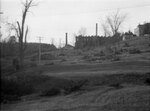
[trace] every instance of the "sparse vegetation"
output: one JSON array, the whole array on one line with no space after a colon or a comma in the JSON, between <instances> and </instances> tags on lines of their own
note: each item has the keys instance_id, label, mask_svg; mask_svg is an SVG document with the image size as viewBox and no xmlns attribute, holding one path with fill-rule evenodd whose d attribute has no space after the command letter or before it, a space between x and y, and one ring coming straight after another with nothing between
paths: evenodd
<instances>
[{"instance_id":1,"label":"sparse vegetation","mask_svg":"<svg viewBox=\"0 0 150 111\"><path fill-rule=\"evenodd\" d=\"M75 91L81 90L80 89L85 83L85 81L74 81L61 78L51 77L43 75L39 74L41 73L42 73L41 71L37 72L37 71L35 72L21 73L17 73L17 75L3 77L1 83L1 87L2 97L1 102L10 101L12 101L19 100L21 97L22 96L35 93L40 93L41 96L52 96L56 95L61 94L61 90L65 90L63 91L67 94L74 92ZM34 74L36 73L40 73L38 74Z\"/></svg>"},{"instance_id":2,"label":"sparse vegetation","mask_svg":"<svg viewBox=\"0 0 150 111\"><path fill-rule=\"evenodd\" d=\"M120 61L120 57L118 56L114 56L112 59L112 61Z\"/></svg>"},{"instance_id":3,"label":"sparse vegetation","mask_svg":"<svg viewBox=\"0 0 150 111\"><path fill-rule=\"evenodd\" d=\"M129 49L129 53L132 54L138 54L142 52L138 49L136 48L135 48L131 49Z\"/></svg>"},{"instance_id":4,"label":"sparse vegetation","mask_svg":"<svg viewBox=\"0 0 150 111\"><path fill-rule=\"evenodd\" d=\"M115 84L110 84L110 86L115 88L118 89L122 88L124 87L120 85L122 84L117 83Z\"/></svg>"},{"instance_id":5,"label":"sparse vegetation","mask_svg":"<svg viewBox=\"0 0 150 111\"><path fill-rule=\"evenodd\" d=\"M53 55L51 54L42 54L41 59L42 60L53 60L57 58Z\"/></svg>"},{"instance_id":6,"label":"sparse vegetation","mask_svg":"<svg viewBox=\"0 0 150 111\"><path fill-rule=\"evenodd\" d=\"M123 46L124 47L129 47L129 43L125 42Z\"/></svg>"},{"instance_id":7,"label":"sparse vegetation","mask_svg":"<svg viewBox=\"0 0 150 111\"><path fill-rule=\"evenodd\" d=\"M145 83L148 85L150 85L150 78L146 78Z\"/></svg>"},{"instance_id":8,"label":"sparse vegetation","mask_svg":"<svg viewBox=\"0 0 150 111\"><path fill-rule=\"evenodd\" d=\"M98 52L100 53L95 53L94 56L100 56L98 57L102 56L105 56L105 53L102 51Z\"/></svg>"},{"instance_id":9,"label":"sparse vegetation","mask_svg":"<svg viewBox=\"0 0 150 111\"><path fill-rule=\"evenodd\" d=\"M21 15L17 21L9 23L7 19L2 26L2 34L0 31L0 59L1 67L0 65L1 77L1 105L0 110L5 111L33 111L37 110L42 111L117 111L129 111L127 110L149 111L150 107L150 64L150 23L139 24L135 31L136 36L130 30L127 32L121 32L120 28L126 18L126 14L121 14L119 10L106 17L106 22L101 24L105 35L99 35L98 23L96 23L96 34L92 35L86 35L91 33L93 30L88 28L88 34L86 31L86 27L82 26L78 33L74 34L73 42L71 42L71 31L76 30L77 25L69 28L69 25L65 24L66 28L58 24L64 25L65 22L71 23L70 19L75 16L67 16L65 21L58 21L57 17L65 16L61 14L50 19L50 17L45 17L49 21L41 20L37 24L35 20L33 23L35 32L39 32L30 35L32 39L27 39L30 31L32 33L33 30L29 30L29 26L25 23L32 24L33 19L38 20L44 17L39 17L38 19L33 18L30 22L26 22L26 18L29 13L31 8L38 5L34 0L21 1L22 7L22 12L19 14L17 10L17 15ZM66 30L66 41L59 39L59 49L54 44L58 44L57 37L64 37L60 35L65 28ZM35 35L38 36L39 43L27 43L27 40L34 40ZM76 22L84 22L80 25L85 25L84 19L88 16L84 16L81 21L77 18ZM63 8L53 6L53 1L51 9L52 13L54 8ZM44 27L49 23L53 26L48 27ZM47 12L41 10L36 12L44 12L44 16ZM51 39L51 44L42 43L47 42ZM60 10L56 10L51 14L55 14ZM93 14L90 14L89 18L93 18ZM76 2L79 6L80 8L80 2ZM5 7L10 5L4 3ZM69 44L70 41L73 45L73 46ZM14 6L18 4L16 1ZM45 6L50 3L46 2L48 4L42 5ZM86 26L93 28L87 24ZM55 24L51 21L56 21ZM83 7L84 2L81 3ZM64 11L69 8L66 7ZM6 28L7 32L3 30ZM0 14L4 14L1 11ZM6 13L5 16L10 13ZM43 8L48 9L49 7ZM101 18L101 23L103 19ZM54 39L56 34L56 39ZM94 22L89 21L90 23ZM36 35L41 34L43 35Z\"/></svg>"}]
</instances>

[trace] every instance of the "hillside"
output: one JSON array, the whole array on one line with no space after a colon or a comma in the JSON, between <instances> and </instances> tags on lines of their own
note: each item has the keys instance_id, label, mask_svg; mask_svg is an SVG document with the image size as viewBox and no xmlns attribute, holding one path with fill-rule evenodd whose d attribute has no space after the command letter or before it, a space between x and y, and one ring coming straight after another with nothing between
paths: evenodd
<instances>
[{"instance_id":1,"label":"hillside","mask_svg":"<svg viewBox=\"0 0 150 111\"><path fill-rule=\"evenodd\" d=\"M109 45L93 49L73 50L75 49L63 50L65 49L52 51L43 52L42 55L43 56L41 65L32 66L28 67L21 71L11 73L5 72L3 75L4 81L9 81L9 84L4 84L7 86L11 85L14 87L4 91L8 93L12 90L14 94L18 94L18 96L17 101L6 101L5 98L6 94L4 97L5 102L1 104L1 111L101 111L99 110L106 111L150 111L150 86L150 37L139 37L128 40L119 42L114 45ZM38 62L35 58L34 62L32 59L39 56L27 56L26 61L34 63ZM15 81L15 87L11 84ZM19 93L17 92L21 92L21 97ZM18 88L18 91L14 90ZM11 97L15 97L12 94Z\"/></svg>"}]
</instances>

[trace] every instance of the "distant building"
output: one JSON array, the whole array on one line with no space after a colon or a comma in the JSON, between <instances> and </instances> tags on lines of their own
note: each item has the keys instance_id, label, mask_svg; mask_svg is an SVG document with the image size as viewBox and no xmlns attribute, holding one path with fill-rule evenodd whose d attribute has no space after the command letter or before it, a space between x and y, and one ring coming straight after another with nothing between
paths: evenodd
<instances>
[{"instance_id":1,"label":"distant building","mask_svg":"<svg viewBox=\"0 0 150 111\"><path fill-rule=\"evenodd\" d=\"M134 34L137 36L150 36L150 23L146 23L142 25L140 23L138 26L134 31Z\"/></svg>"},{"instance_id":2,"label":"distant building","mask_svg":"<svg viewBox=\"0 0 150 111\"><path fill-rule=\"evenodd\" d=\"M66 40L65 46L61 49L70 50L74 49L74 45L73 47L72 45L68 44L68 33L65 33L65 42Z\"/></svg>"},{"instance_id":3,"label":"distant building","mask_svg":"<svg viewBox=\"0 0 150 111\"><path fill-rule=\"evenodd\" d=\"M138 27L134 29L134 34L137 36L141 35L139 33L139 27Z\"/></svg>"},{"instance_id":4,"label":"distant building","mask_svg":"<svg viewBox=\"0 0 150 111\"><path fill-rule=\"evenodd\" d=\"M137 35L133 34L129 29L129 31L124 33L123 36L123 40L122 38L123 42L125 40L127 40L131 39Z\"/></svg>"},{"instance_id":5,"label":"distant building","mask_svg":"<svg viewBox=\"0 0 150 111\"><path fill-rule=\"evenodd\" d=\"M120 41L122 41L122 37L109 37L95 36L80 36L80 35L76 37L75 48L79 49L80 47L80 49L85 48L99 47L102 46L107 45L114 44Z\"/></svg>"}]
</instances>

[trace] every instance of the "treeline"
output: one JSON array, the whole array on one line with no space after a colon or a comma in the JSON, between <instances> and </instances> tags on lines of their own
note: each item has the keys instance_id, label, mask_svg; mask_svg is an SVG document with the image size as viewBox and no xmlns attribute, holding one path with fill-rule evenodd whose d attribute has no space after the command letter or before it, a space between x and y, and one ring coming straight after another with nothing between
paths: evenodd
<instances>
[{"instance_id":1,"label":"treeline","mask_svg":"<svg viewBox=\"0 0 150 111\"><path fill-rule=\"evenodd\" d=\"M2 42L0 42L0 57L13 57L18 56L19 52L18 47L19 47L19 43L17 42L12 42L6 41L8 42L4 41ZM39 47L39 43L27 43L26 46L25 52L25 56L28 56L33 54L38 53ZM56 50L56 47L54 45L48 44L43 44L42 42L41 47L41 51L44 52L49 51Z\"/></svg>"}]
</instances>

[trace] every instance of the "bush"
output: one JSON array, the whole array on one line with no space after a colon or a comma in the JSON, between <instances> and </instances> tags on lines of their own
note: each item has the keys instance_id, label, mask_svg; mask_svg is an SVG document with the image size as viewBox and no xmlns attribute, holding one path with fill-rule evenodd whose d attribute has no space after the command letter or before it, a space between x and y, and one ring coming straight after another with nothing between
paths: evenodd
<instances>
[{"instance_id":1,"label":"bush","mask_svg":"<svg viewBox=\"0 0 150 111\"><path fill-rule=\"evenodd\" d=\"M60 53L59 56L65 56L65 54L64 53Z\"/></svg>"},{"instance_id":2,"label":"bush","mask_svg":"<svg viewBox=\"0 0 150 111\"><path fill-rule=\"evenodd\" d=\"M150 85L150 78L148 78L145 80L145 84Z\"/></svg>"},{"instance_id":3,"label":"bush","mask_svg":"<svg viewBox=\"0 0 150 111\"><path fill-rule=\"evenodd\" d=\"M112 61L120 61L120 57L118 56L114 56L112 59Z\"/></svg>"},{"instance_id":4,"label":"bush","mask_svg":"<svg viewBox=\"0 0 150 111\"><path fill-rule=\"evenodd\" d=\"M125 42L123 46L124 47L129 47L129 43Z\"/></svg>"},{"instance_id":5,"label":"bush","mask_svg":"<svg viewBox=\"0 0 150 111\"><path fill-rule=\"evenodd\" d=\"M124 53L128 52L128 49L125 48L121 48L120 51L120 53Z\"/></svg>"},{"instance_id":6,"label":"bush","mask_svg":"<svg viewBox=\"0 0 150 111\"><path fill-rule=\"evenodd\" d=\"M16 95L7 95L2 93L1 96L1 103L5 103L3 104L8 103L12 101L15 101L20 100L20 97Z\"/></svg>"},{"instance_id":7,"label":"bush","mask_svg":"<svg viewBox=\"0 0 150 111\"><path fill-rule=\"evenodd\" d=\"M94 56L105 56L104 52L103 51L99 51L101 52L94 54Z\"/></svg>"},{"instance_id":8,"label":"bush","mask_svg":"<svg viewBox=\"0 0 150 111\"><path fill-rule=\"evenodd\" d=\"M74 91L80 90L82 86L86 83L86 81L78 80L73 81L68 79L59 78L46 76L47 75L41 75L41 73L39 70L36 75L34 71L34 74L33 72L29 72L25 73L26 72L21 72L14 75L16 76L9 76L1 78L1 102L14 101L18 100L22 97L20 96L25 96L30 94L37 93L41 95L42 96L52 96L57 95L62 93L67 94L68 94Z\"/></svg>"},{"instance_id":9,"label":"bush","mask_svg":"<svg viewBox=\"0 0 150 111\"><path fill-rule=\"evenodd\" d=\"M113 54L119 54L117 55L121 54L122 50L115 47L113 49Z\"/></svg>"},{"instance_id":10,"label":"bush","mask_svg":"<svg viewBox=\"0 0 150 111\"><path fill-rule=\"evenodd\" d=\"M122 87L120 83L113 83L115 84L111 84L108 86L113 87L117 89L119 89L123 87L123 85Z\"/></svg>"},{"instance_id":11,"label":"bush","mask_svg":"<svg viewBox=\"0 0 150 111\"><path fill-rule=\"evenodd\" d=\"M5 77L1 78L1 93L4 95L1 95L1 102L4 101L13 101L17 100L22 96L34 93L36 91L36 87L41 84L50 79L51 78L43 75L37 74L32 73L32 74L28 72L28 74L22 73L18 73L18 75L14 76Z\"/></svg>"},{"instance_id":12,"label":"bush","mask_svg":"<svg viewBox=\"0 0 150 111\"><path fill-rule=\"evenodd\" d=\"M84 86L86 82L87 84L87 80L81 80L79 81L73 81L71 82L69 87L66 87L64 88L67 93L69 93L80 90L81 88L82 86L83 88L83 84Z\"/></svg>"},{"instance_id":13,"label":"bush","mask_svg":"<svg viewBox=\"0 0 150 111\"><path fill-rule=\"evenodd\" d=\"M41 93L40 96L53 96L58 95L63 93L64 94L69 94L76 91L80 90L87 81L88 80L74 80L76 81L68 80L70 81L66 80L64 81L63 79L64 83L65 84L60 84L62 83L55 80L55 83L50 83L52 82L47 83L47 85L44 85L44 88L39 88L41 89Z\"/></svg>"},{"instance_id":14,"label":"bush","mask_svg":"<svg viewBox=\"0 0 150 111\"><path fill-rule=\"evenodd\" d=\"M30 56L30 61L34 61L33 62L37 60L38 60L38 54L33 55L31 58Z\"/></svg>"},{"instance_id":15,"label":"bush","mask_svg":"<svg viewBox=\"0 0 150 111\"><path fill-rule=\"evenodd\" d=\"M52 60L56 59L54 55L50 54L42 54L41 59L42 60Z\"/></svg>"},{"instance_id":16,"label":"bush","mask_svg":"<svg viewBox=\"0 0 150 111\"><path fill-rule=\"evenodd\" d=\"M62 61L60 62L63 62L68 61L64 58L60 60Z\"/></svg>"},{"instance_id":17,"label":"bush","mask_svg":"<svg viewBox=\"0 0 150 111\"><path fill-rule=\"evenodd\" d=\"M43 65L54 65L54 62L48 62L50 63L46 63Z\"/></svg>"},{"instance_id":18,"label":"bush","mask_svg":"<svg viewBox=\"0 0 150 111\"><path fill-rule=\"evenodd\" d=\"M60 89L56 87L49 87L49 88L42 90L40 96L52 96L60 94Z\"/></svg>"},{"instance_id":19,"label":"bush","mask_svg":"<svg viewBox=\"0 0 150 111\"><path fill-rule=\"evenodd\" d=\"M37 64L32 62L31 64L30 62L30 66L33 67L37 67Z\"/></svg>"},{"instance_id":20,"label":"bush","mask_svg":"<svg viewBox=\"0 0 150 111\"><path fill-rule=\"evenodd\" d=\"M138 54L142 52L138 49L136 48L135 48L131 49L129 51L130 54Z\"/></svg>"},{"instance_id":21,"label":"bush","mask_svg":"<svg viewBox=\"0 0 150 111\"><path fill-rule=\"evenodd\" d=\"M9 78L2 78L1 81L1 94L2 92L1 98L1 102L6 101L14 101L19 99L21 97L19 96L30 94L33 92L33 88L30 84L26 83L24 82L26 81L17 81L17 80L13 78L7 79Z\"/></svg>"},{"instance_id":22,"label":"bush","mask_svg":"<svg viewBox=\"0 0 150 111\"><path fill-rule=\"evenodd\" d=\"M91 56L89 55L85 55L81 58L83 59L87 59L86 60L91 58Z\"/></svg>"}]
</instances>

